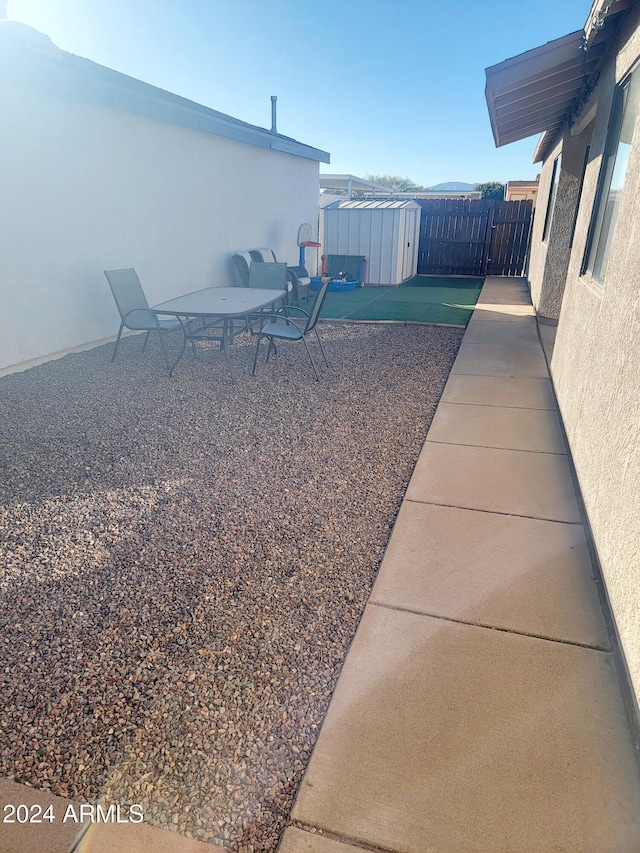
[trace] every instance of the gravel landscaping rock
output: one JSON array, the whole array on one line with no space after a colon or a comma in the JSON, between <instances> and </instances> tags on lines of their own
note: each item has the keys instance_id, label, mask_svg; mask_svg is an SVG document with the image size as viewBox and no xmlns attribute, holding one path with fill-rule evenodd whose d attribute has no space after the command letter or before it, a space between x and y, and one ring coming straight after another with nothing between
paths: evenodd
<instances>
[{"instance_id":1,"label":"gravel landscaping rock","mask_svg":"<svg viewBox=\"0 0 640 853\"><path fill-rule=\"evenodd\" d=\"M73 355L0 380L0 774L65 797L143 807L145 822L241 852L275 850L322 722L343 661L365 605L402 498L462 337L460 329L425 327L321 325L330 365L315 383L302 346L285 346L252 378L253 339L238 338L231 349L239 380L233 387L218 349L202 350L195 364L187 355L171 380L163 371L156 341L141 355L141 337L125 339L114 365L109 364L112 345Z\"/></svg>"}]
</instances>

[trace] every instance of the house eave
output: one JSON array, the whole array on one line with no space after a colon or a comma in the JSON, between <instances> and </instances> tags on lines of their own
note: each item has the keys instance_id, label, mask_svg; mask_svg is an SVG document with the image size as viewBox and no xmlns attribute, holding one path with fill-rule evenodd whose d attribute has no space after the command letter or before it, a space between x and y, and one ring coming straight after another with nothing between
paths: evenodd
<instances>
[{"instance_id":1,"label":"house eave","mask_svg":"<svg viewBox=\"0 0 640 853\"><path fill-rule=\"evenodd\" d=\"M558 135L585 102L597 81L600 70L620 24L626 13L637 0L595 0L584 28L485 69L486 81L485 94L496 148L541 133L534 156L534 163L545 158Z\"/></svg>"},{"instance_id":2,"label":"house eave","mask_svg":"<svg viewBox=\"0 0 640 853\"><path fill-rule=\"evenodd\" d=\"M555 122L558 114L564 115L582 89L582 70L583 58L580 54L583 38L583 31L577 31L486 69L486 87L485 92L494 140L497 147L547 130L551 114ZM517 113L523 99L536 104L536 114L533 119L529 108Z\"/></svg>"},{"instance_id":3,"label":"house eave","mask_svg":"<svg viewBox=\"0 0 640 853\"><path fill-rule=\"evenodd\" d=\"M139 114L151 118L255 146L325 163L331 162L329 153L301 143L294 139L242 121L119 72L53 47L45 53L31 49L0 30L0 75L5 81L20 80L29 85L35 85L51 90L72 95L80 99Z\"/></svg>"}]
</instances>

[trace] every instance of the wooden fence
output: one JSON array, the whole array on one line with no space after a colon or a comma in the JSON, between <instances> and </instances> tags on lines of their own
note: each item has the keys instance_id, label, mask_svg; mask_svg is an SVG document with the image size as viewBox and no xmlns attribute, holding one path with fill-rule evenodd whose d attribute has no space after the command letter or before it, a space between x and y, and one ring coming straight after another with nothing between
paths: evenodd
<instances>
[{"instance_id":1,"label":"wooden fence","mask_svg":"<svg viewBox=\"0 0 640 853\"><path fill-rule=\"evenodd\" d=\"M451 199L445 200L420 200L422 210L418 257L418 275L463 275L474 276L497 275L522 276L527 256L533 213L531 201L508 201Z\"/></svg>"}]
</instances>

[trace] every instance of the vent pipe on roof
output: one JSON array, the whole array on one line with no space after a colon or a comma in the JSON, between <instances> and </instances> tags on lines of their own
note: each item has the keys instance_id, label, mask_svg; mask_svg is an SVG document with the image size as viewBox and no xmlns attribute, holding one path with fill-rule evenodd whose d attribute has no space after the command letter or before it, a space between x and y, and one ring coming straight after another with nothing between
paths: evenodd
<instances>
[{"instance_id":1,"label":"vent pipe on roof","mask_svg":"<svg viewBox=\"0 0 640 853\"><path fill-rule=\"evenodd\" d=\"M277 134L276 123L276 110L277 96L271 95L271 110L272 120L271 133Z\"/></svg>"}]
</instances>

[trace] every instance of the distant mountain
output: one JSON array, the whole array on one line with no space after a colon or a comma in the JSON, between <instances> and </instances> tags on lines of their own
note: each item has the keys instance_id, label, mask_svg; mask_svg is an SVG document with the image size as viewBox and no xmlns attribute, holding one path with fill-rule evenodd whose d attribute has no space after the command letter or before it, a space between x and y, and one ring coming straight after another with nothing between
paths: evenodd
<instances>
[{"instance_id":1,"label":"distant mountain","mask_svg":"<svg viewBox=\"0 0 640 853\"><path fill-rule=\"evenodd\" d=\"M429 187L430 190L447 191L472 191L477 184L466 183L453 181L455 182L445 182Z\"/></svg>"}]
</instances>

